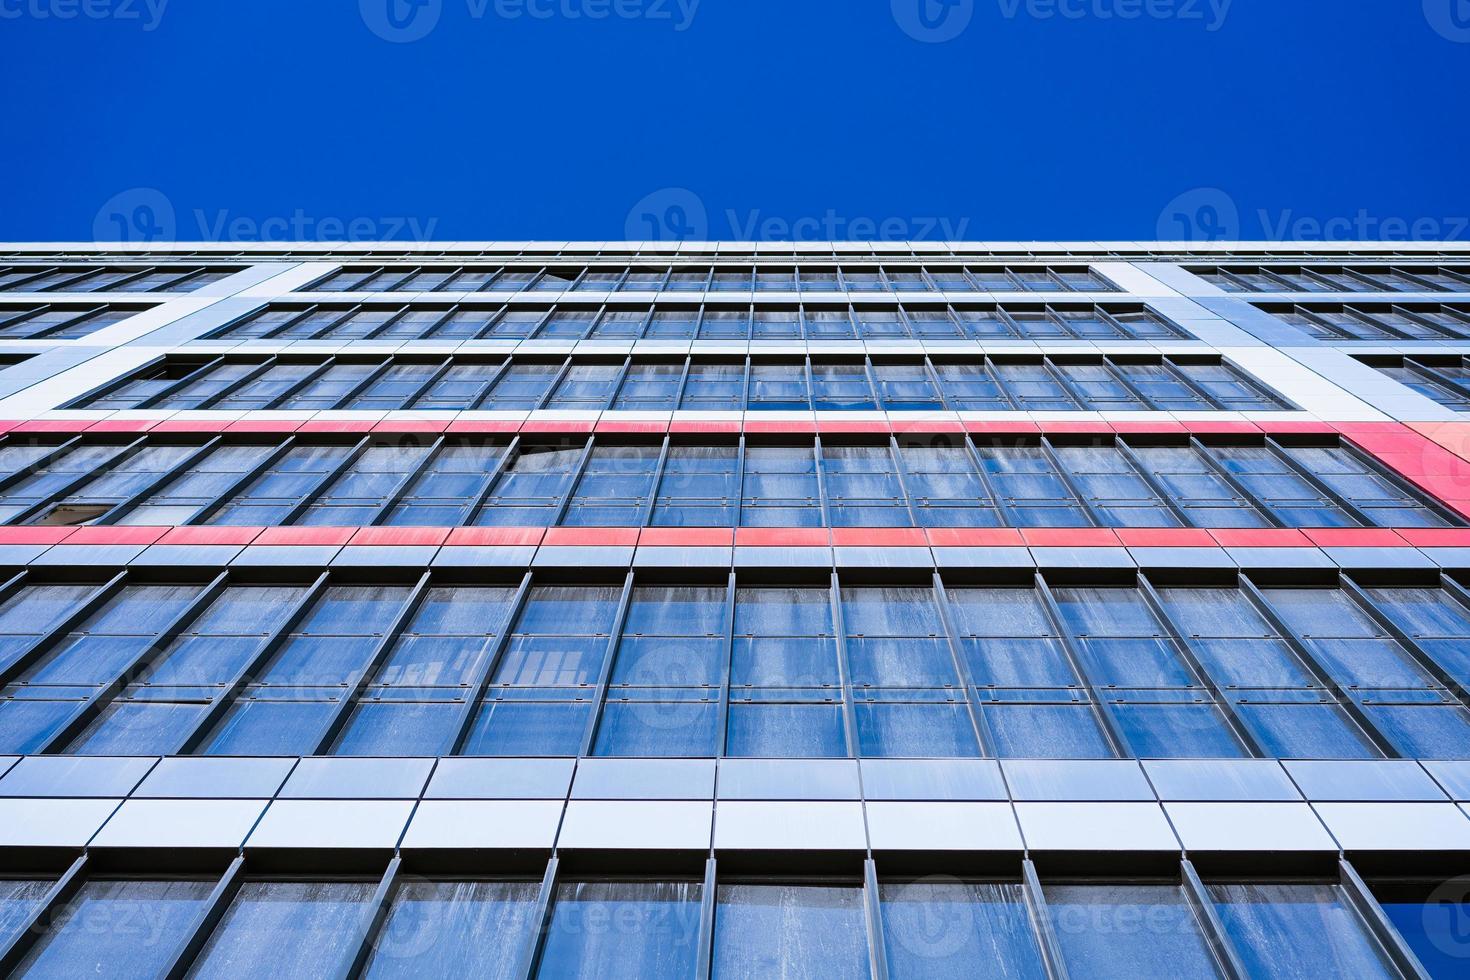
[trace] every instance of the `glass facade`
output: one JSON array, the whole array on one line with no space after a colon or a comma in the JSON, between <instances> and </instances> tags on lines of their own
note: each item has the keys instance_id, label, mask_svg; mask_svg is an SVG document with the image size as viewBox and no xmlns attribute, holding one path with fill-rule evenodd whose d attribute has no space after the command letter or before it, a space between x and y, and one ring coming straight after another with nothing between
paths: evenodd
<instances>
[{"instance_id":1,"label":"glass facade","mask_svg":"<svg viewBox=\"0 0 1470 980\"><path fill-rule=\"evenodd\" d=\"M300 244L255 249L5 246L0 257L0 430L0 974L12 976L552 977L1461 977L1470 972L1464 863L1470 854L1470 525L1470 248L1454 245L1191 246L874 243L460 243L411 249Z\"/></svg>"}]
</instances>

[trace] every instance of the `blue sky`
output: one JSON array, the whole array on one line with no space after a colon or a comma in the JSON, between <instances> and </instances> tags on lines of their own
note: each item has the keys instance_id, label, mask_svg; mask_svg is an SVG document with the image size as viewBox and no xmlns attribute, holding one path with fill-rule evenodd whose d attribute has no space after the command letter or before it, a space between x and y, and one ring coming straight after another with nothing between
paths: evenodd
<instances>
[{"instance_id":1,"label":"blue sky","mask_svg":"<svg viewBox=\"0 0 1470 980\"><path fill-rule=\"evenodd\" d=\"M1469 238L1470 0L325 0L0 0L1 240L338 238L619 239L623 237L1089 239L1212 238Z\"/></svg>"}]
</instances>

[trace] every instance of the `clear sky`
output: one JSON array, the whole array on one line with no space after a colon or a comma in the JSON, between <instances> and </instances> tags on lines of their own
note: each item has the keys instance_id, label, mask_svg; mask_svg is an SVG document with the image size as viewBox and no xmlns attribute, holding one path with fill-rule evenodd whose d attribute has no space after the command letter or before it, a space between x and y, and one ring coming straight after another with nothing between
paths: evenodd
<instances>
[{"instance_id":1,"label":"clear sky","mask_svg":"<svg viewBox=\"0 0 1470 980\"><path fill-rule=\"evenodd\" d=\"M1006 240L1201 238L1470 238L1470 0L0 0L0 240L344 238L525 239L721 238L955 238Z\"/></svg>"}]
</instances>

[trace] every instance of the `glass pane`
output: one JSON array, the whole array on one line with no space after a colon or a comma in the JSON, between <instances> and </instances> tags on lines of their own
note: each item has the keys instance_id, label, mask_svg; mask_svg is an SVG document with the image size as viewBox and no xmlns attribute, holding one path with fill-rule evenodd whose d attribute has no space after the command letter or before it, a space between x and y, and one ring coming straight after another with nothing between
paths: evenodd
<instances>
[{"instance_id":1,"label":"glass pane","mask_svg":"<svg viewBox=\"0 0 1470 980\"><path fill-rule=\"evenodd\" d=\"M539 884L534 882L448 882L408 881L397 890L387 917L373 943L373 949L363 975L370 978L471 976L488 980L506 980L517 975L522 951L532 930Z\"/></svg>"},{"instance_id":2,"label":"glass pane","mask_svg":"<svg viewBox=\"0 0 1470 980\"><path fill-rule=\"evenodd\" d=\"M1386 978L1399 976L1384 960L1380 949L1347 903L1338 886L1326 884L1221 884L1208 886L1223 924L1249 976L1267 978Z\"/></svg>"},{"instance_id":3,"label":"glass pane","mask_svg":"<svg viewBox=\"0 0 1470 980\"><path fill-rule=\"evenodd\" d=\"M866 978L871 974L861 888L853 887L742 884L720 886L718 892L714 934L713 976L720 978L781 977L785 980L834 980Z\"/></svg>"},{"instance_id":4,"label":"glass pane","mask_svg":"<svg viewBox=\"0 0 1470 980\"><path fill-rule=\"evenodd\" d=\"M369 881L314 882L260 881L244 883L205 945L187 976L228 978L268 975L277 980L292 978L311 980L342 970L346 957L355 954L358 928L377 883Z\"/></svg>"},{"instance_id":5,"label":"glass pane","mask_svg":"<svg viewBox=\"0 0 1470 980\"><path fill-rule=\"evenodd\" d=\"M1179 885L1049 885L1044 888L1048 911L1068 971L1072 976L1129 980L1138 977L1210 978L1220 975L1199 927Z\"/></svg>"},{"instance_id":6,"label":"glass pane","mask_svg":"<svg viewBox=\"0 0 1470 980\"><path fill-rule=\"evenodd\" d=\"M657 980L692 977L697 960L701 884L690 882L574 882L559 884L536 975L545 978L582 978L602 980Z\"/></svg>"},{"instance_id":7,"label":"glass pane","mask_svg":"<svg viewBox=\"0 0 1470 980\"><path fill-rule=\"evenodd\" d=\"M213 883L204 881L88 881L65 907L59 911L11 976L37 978L162 976L211 892Z\"/></svg>"},{"instance_id":8,"label":"glass pane","mask_svg":"<svg viewBox=\"0 0 1470 980\"><path fill-rule=\"evenodd\" d=\"M889 977L893 980L968 980L975 977L1032 978L1041 980L1047 976L1019 885L921 879L911 882L882 884L879 891Z\"/></svg>"}]
</instances>

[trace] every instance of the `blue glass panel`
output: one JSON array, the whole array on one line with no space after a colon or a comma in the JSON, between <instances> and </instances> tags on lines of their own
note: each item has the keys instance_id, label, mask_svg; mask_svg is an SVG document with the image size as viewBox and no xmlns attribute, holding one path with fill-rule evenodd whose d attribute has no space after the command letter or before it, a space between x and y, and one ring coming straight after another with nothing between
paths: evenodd
<instances>
[{"instance_id":1,"label":"blue glass panel","mask_svg":"<svg viewBox=\"0 0 1470 980\"><path fill-rule=\"evenodd\" d=\"M12 976L36 978L117 977L161 976L165 973L174 952L183 941L211 891L211 881L87 881L19 964Z\"/></svg>"},{"instance_id":2,"label":"blue glass panel","mask_svg":"<svg viewBox=\"0 0 1470 980\"><path fill-rule=\"evenodd\" d=\"M1090 759L1115 757L1090 706L1083 704L1059 704L987 703L982 706L982 717L999 758L1025 758Z\"/></svg>"},{"instance_id":3,"label":"blue glass panel","mask_svg":"<svg viewBox=\"0 0 1470 980\"><path fill-rule=\"evenodd\" d=\"M38 751L63 723L81 708L81 701L14 700L0 700L0 753L29 754Z\"/></svg>"},{"instance_id":4,"label":"blue glass panel","mask_svg":"<svg viewBox=\"0 0 1470 980\"><path fill-rule=\"evenodd\" d=\"M842 713L839 704L731 704L728 722L726 755L740 757L791 758L841 757L846 755Z\"/></svg>"},{"instance_id":5,"label":"blue glass panel","mask_svg":"<svg viewBox=\"0 0 1470 980\"><path fill-rule=\"evenodd\" d=\"M1259 698L1249 703L1239 701L1234 708L1267 757L1317 759L1361 759L1380 758L1382 754L1360 728L1337 704L1272 702Z\"/></svg>"},{"instance_id":6,"label":"blue glass panel","mask_svg":"<svg viewBox=\"0 0 1470 980\"><path fill-rule=\"evenodd\" d=\"M279 980L312 980L345 969L346 960L356 952L359 936L357 928L377 884L371 881L305 882L271 881L244 883L187 974L191 978L236 977L268 975Z\"/></svg>"},{"instance_id":7,"label":"blue glass panel","mask_svg":"<svg viewBox=\"0 0 1470 980\"><path fill-rule=\"evenodd\" d=\"M893 980L965 980L987 976L1019 980L1043 980L1047 976L1020 885L921 879L909 882L886 882L880 885L881 912L889 977Z\"/></svg>"},{"instance_id":8,"label":"blue glass panel","mask_svg":"<svg viewBox=\"0 0 1470 980\"><path fill-rule=\"evenodd\" d=\"M257 700L238 702L231 707L202 751L212 755L303 755L315 752L317 744L336 705L328 701L286 701Z\"/></svg>"},{"instance_id":9,"label":"blue glass panel","mask_svg":"<svg viewBox=\"0 0 1470 980\"><path fill-rule=\"evenodd\" d=\"M854 707L860 751L864 757L949 758L978 756L979 751L968 710L964 704L893 703L857 703Z\"/></svg>"},{"instance_id":10,"label":"blue glass panel","mask_svg":"<svg viewBox=\"0 0 1470 980\"><path fill-rule=\"evenodd\" d=\"M591 705L585 702L553 703L498 702L484 705L476 720L463 751L464 755L499 756L573 756L578 755L591 711Z\"/></svg>"},{"instance_id":11,"label":"blue glass panel","mask_svg":"<svg viewBox=\"0 0 1470 980\"><path fill-rule=\"evenodd\" d=\"M867 934L861 888L851 887L741 884L719 886L715 918L713 975L718 978L780 977L866 980L870 974Z\"/></svg>"},{"instance_id":12,"label":"blue glass panel","mask_svg":"<svg viewBox=\"0 0 1470 980\"><path fill-rule=\"evenodd\" d=\"M701 884L691 882L563 882L557 889L545 940L535 975L550 980L619 980L674 980L693 976L698 955Z\"/></svg>"},{"instance_id":13,"label":"blue glass panel","mask_svg":"<svg viewBox=\"0 0 1470 980\"><path fill-rule=\"evenodd\" d=\"M1219 708L1212 703L1114 703L1110 707L1124 738L1135 756L1142 758L1231 758L1246 755L1245 749L1228 725Z\"/></svg>"},{"instance_id":14,"label":"blue glass panel","mask_svg":"<svg viewBox=\"0 0 1470 980\"><path fill-rule=\"evenodd\" d=\"M1208 886L1222 923L1249 976L1267 978L1339 978L1343 980L1399 976L1385 961L1382 952L1337 886L1325 884L1218 884Z\"/></svg>"},{"instance_id":15,"label":"blue glass panel","mask_svg":"<svg viewBox=\"0 0 1470 980\"><path fill-rule=\"evenodd\" d=\"M363 703L356 707L332 751L334 755L423 757L449 753L465 705L447 700L438 702L410 702L386 701Z\"/></svg>"},{"instance_id":16,"label":"blue glass panel","mask_svg":"<svg viewBox=\"0 0 1470 980\"><path fill-rule=\"evenodd\" d=\"M1048 885L1043 889L1054 932L1070 976L1125 980L1141 977L1213 978L1220 976L1200 928L1180 887L1173 885Z\"/></svg>"},{"instance_id":17,"label":"blue glass panel","mask_svg":"<svg viewBox=\"0 0 1470 980\"><path fill-rule=\"evenodd\" d=\"M712 757L717 754L717 730L719 704L715 703L688 703L672 700L641 699L607 702L599 725L594 754L601 756L646 757Z\"/></svg>"},{"instance_id":18,"label":"blue glass panel","mask_svg":"<svg viewBox=\"0 0 1470 980\"><path fill-rule=\"evenodd\" d=\"M1470 965L1470 905L1466 904L1464 890L1438 888L1427 891L1422 888L1387 886L1373 889L1385 914L1432 978L1462 978Z\"/></svg>"},{"instance_id":19,"label":"blue glass panel","mask_svg":"<svg viewBox=\"0 0 1470 980\"><path fill-rule=\"evenodd\" d=\"M7 944L38 906L53 884L50 880L26 879L0 879L0 945Z\"/></svg>"},{"instance_id":20,"label":"blue glass panel","mask_svg":"<svg viewBox=\"0 0 1470 980\"><path fill-rule=\"evenodd\" d=\"M371 979L470 976L490 980L509 980L517 975L522 951L533 929L539 884L532 882L441 882L409 880L398 888L383 925L375 937L363 976Z\"/></svg>"}]
</instances>

